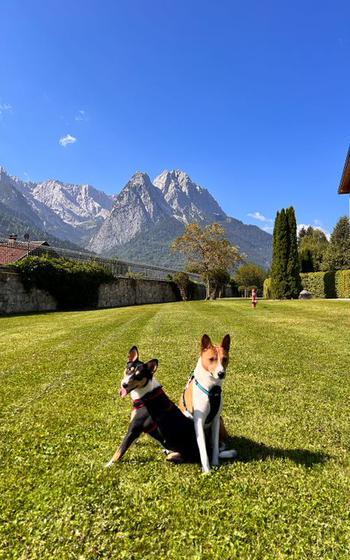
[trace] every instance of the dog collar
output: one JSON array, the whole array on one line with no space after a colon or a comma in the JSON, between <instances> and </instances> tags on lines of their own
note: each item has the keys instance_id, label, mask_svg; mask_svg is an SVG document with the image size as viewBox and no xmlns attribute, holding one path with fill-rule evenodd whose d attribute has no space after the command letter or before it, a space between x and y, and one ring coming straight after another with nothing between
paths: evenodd
<instances>
[{"instance_id":1,"label":"dog collar","mask_svg":"<svg viewBox=\"0 0 350 560\"><path fill-rule=\"evenodd\" d=\"M164 392L161 385L160 385L150 392L145 394L144 396L138 399L136 399L132 401L133 405L133 408L136 409L143 408L145 405L145 400L151 400L159 396L164 393Z\"/></svg>"}]
</instances>

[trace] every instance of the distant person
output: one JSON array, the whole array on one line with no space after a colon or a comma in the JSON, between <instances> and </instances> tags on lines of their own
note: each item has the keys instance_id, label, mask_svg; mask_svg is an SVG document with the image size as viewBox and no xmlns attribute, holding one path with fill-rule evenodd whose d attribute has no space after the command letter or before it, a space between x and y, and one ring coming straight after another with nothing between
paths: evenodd
<instances>
[{"instance_id":1,"label":"distant person","mask_svg":"<svg viewBox=\"0 0 350 560\"><path fill-rule=\"evenodd\" d=\"M257 292L256 288L253 288L252 291L251 300L252 304L252 308L255 309L257 305Z\"/></svg>"}]
</instances>

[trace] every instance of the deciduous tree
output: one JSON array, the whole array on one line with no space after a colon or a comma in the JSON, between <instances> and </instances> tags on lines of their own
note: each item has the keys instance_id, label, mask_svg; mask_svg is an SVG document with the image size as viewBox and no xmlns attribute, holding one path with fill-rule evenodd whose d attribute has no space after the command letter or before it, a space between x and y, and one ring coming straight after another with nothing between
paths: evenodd
<instances>
[{"instance_id":1,"label":"deciduous tree","mask_svg":"<svg viewBox=\"0 0 350 560\"><path fill-rule=\"evenodd\" d=\"M196 223L186 226L185 232L172 243L172 249L180 252L187 256L188 260L187 267L189 271L198 273L202 278L206 286L206 298L215 297L215 291L213 292L213 283L215 283L215 274L217 271L224 272L232 271L235 267L243 258L238 249L225 238L225 231L223 227L216 223L202 228Z\"/></svg>"}]
</instances>

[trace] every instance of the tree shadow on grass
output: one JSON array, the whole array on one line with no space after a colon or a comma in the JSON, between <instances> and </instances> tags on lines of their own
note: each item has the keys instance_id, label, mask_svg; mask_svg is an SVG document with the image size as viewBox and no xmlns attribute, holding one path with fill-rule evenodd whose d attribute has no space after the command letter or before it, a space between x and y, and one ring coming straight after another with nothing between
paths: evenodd
<instances>
[{"instance_id":1,"label":"tree shadow on grass","mask_svg":"<svg viewBox=\"0 0 350 560\"><path fill-rule=\"evenodd\" d=\"M236 461L243 462L264 461L268 459L285 459L290 460L297 464L310 468L320 464L324 464L332 457L328 454L304 449L285 449L277 447L271 447L242 436L230 437L229 448L233 448L237 450L238 455Z\"/></svg>"}]
</instances>

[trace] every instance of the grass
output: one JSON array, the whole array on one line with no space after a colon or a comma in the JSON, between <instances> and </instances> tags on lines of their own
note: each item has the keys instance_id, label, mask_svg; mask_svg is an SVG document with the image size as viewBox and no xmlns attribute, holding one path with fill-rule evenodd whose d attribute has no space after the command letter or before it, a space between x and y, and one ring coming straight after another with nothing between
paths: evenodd
<instances>
[{"instance_id":1,"label":"grass","mask_svg":"<svg viewBox=\"0 0 350 560\"><path fill-rule=\"evenodd\" d=\"M191 302L94 311L21 316L0 319L0 423L1 437L0 498L0 559L89 559L108 558L149 559L343 559L350 557L349 472L349 421L350 307L348 302L324 301L260 302L254 312L246 301L226 300L214 302ZM144 435L113 470L103 469L127 429L131 403L116 396L128 349L136 342L144 359L156 357L160 360L158 376L171 396L176 401L197 359L199 339L205 331L218 341L227 331L233 336L230 370L225 382L224 417L240 457L203 477L199 465L168 465L156 444Z\"/></svg>"}]
</instances>

